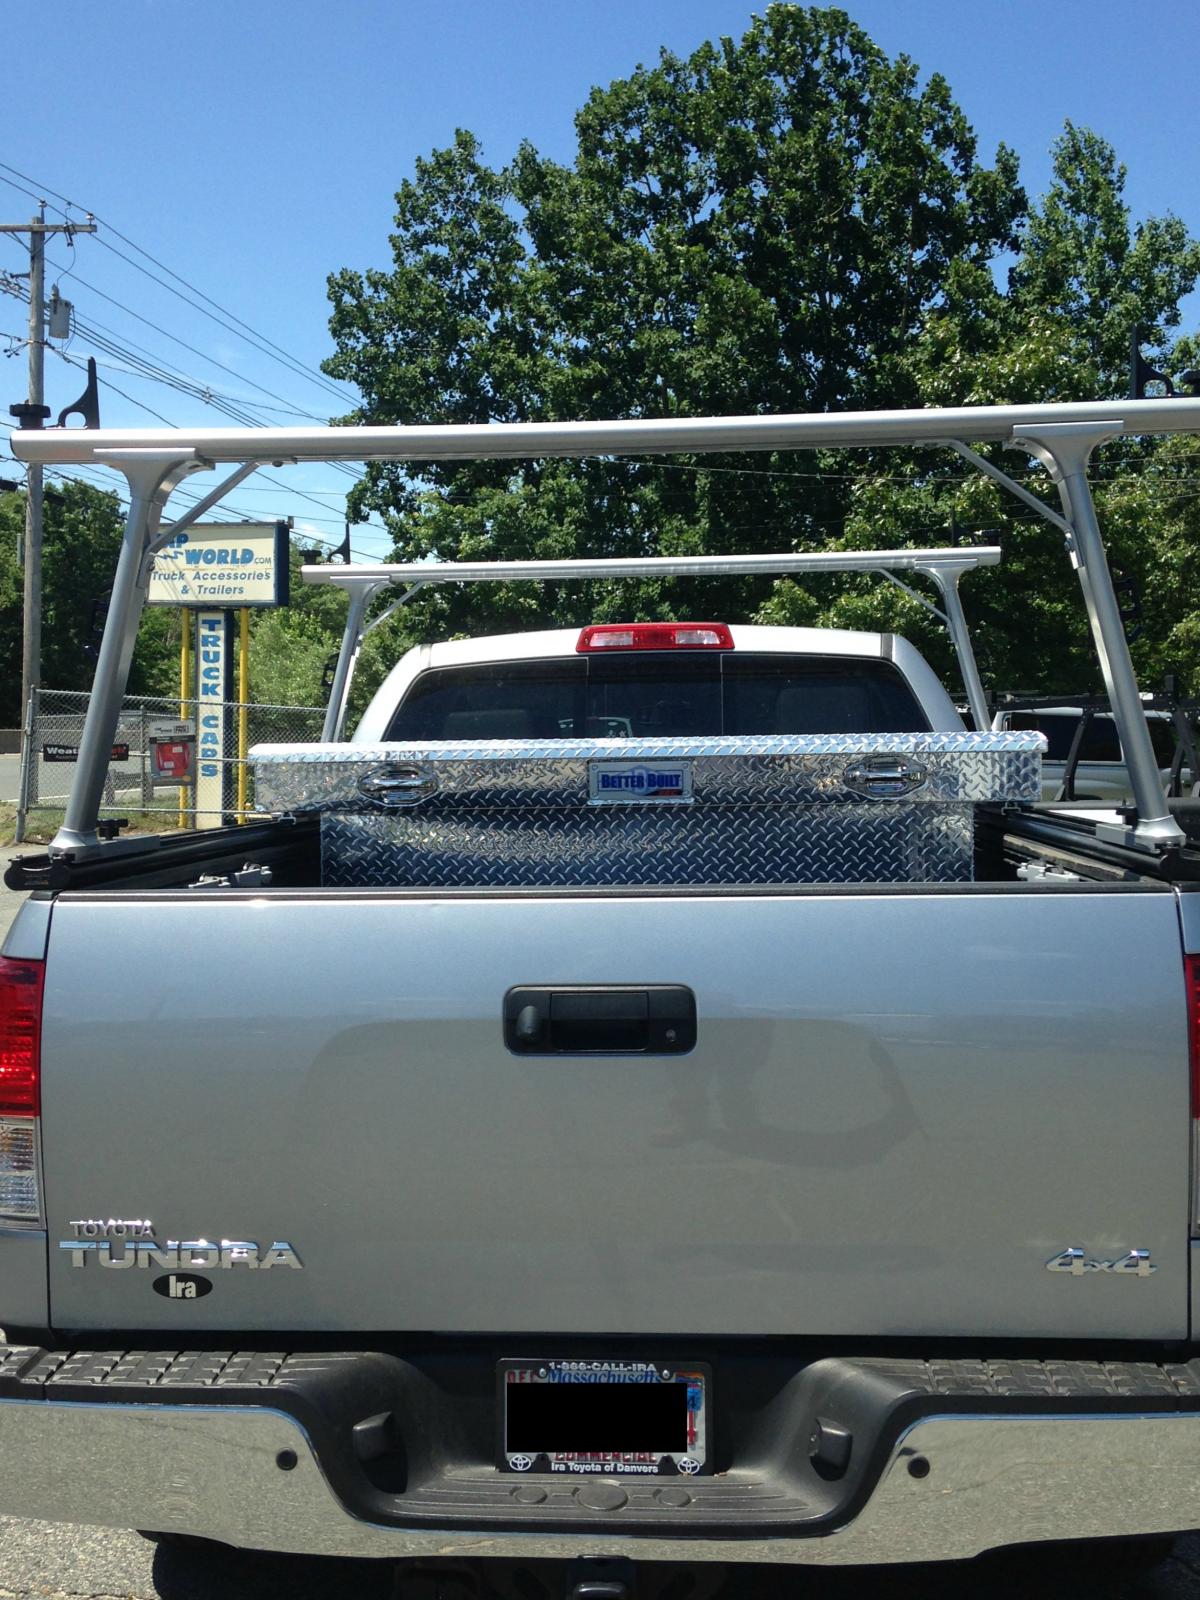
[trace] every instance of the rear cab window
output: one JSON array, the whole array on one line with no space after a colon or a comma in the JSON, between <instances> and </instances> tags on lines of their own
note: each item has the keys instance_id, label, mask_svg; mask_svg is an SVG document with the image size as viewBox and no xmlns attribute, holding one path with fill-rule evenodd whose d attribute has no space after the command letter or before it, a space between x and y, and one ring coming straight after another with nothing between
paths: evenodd
<instances>
[{"instance_id":1,"label":"rear cab window","mask_svg":"<svg viewBox=\"0 0 1200 1600\"><path fill-rule=\"evenodd\" d=\"M928 732L930 724L910 686L892 662L867 658L795 656L763 653L646 651L623 655L574 657L431 668L416 678L390 721L385 737L388 741L417 743L462 740L634 737Z\"/></svg>"}]
</instances>

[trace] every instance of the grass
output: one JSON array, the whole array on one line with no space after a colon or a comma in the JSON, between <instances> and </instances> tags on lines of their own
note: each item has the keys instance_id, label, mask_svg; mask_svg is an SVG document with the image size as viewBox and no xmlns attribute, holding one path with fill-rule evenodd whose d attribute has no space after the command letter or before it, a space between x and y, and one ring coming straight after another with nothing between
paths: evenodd
<instances>
[{"instance_id":1,"label":"grass","mask_svg":"<svg viewBox=\"0 0 1200 1600\"><path fill-rule=\"evenodd\" d=\"M162 833L176 830L178 825L177 813L173 811L144 812L125 808L106 808L110 814L129 818L129 827L121 829L121 836ZM48 844L62 824L64 813L63 809L38 808L27 815L25 838L21 847L28 846L34 847ZM17 811L14 803L0 801L0 848L12 848L15 844L15 836Z\"/></svg>"}]
</instances>

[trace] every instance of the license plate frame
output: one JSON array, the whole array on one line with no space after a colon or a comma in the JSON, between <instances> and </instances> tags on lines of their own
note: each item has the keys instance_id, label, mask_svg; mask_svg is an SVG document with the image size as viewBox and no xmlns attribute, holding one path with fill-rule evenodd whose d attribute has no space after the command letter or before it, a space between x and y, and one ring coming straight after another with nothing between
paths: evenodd
<instances>
[{"instance_id":1,"label":"license plate frame","mask_svg":"<svg viewBox=\"0 0 1200 1600\"><path fill-rule=\"evenodd\" d=\"M609 1476L625 1479L708 1475L713 1471L711 1407L713 1374L707 1362L632 1358L510 1358L497 1362L497 1467L517 1477L541 1473L578 1478ZM581 1449L590 1439L569 1437L574 1430L590 1436L591 1448Z\"/></svg>"}]
</instances>

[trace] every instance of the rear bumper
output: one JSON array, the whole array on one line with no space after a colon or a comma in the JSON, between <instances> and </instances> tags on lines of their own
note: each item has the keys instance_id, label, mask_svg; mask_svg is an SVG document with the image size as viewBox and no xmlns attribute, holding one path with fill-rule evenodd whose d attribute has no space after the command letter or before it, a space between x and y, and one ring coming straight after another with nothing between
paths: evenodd
<instances>
[{"instance_id":1,"label":"rear bumper","mask_svg":"<svg viewBox=\"0 0 1200 1600\"><path fill-rule=\"evenodd\" d=\"M1003 1545L1181 1532L1200 1522L1200 1363L1168 1367L1146 1364L821 1361L796 1373L785 1411L799 1426L711 1478L625 1481L504 1475L483 1461L455 1460L455 1429L419 1378L405 1386L404 1363L390 1356L260 1357L253 1398L239 1382L170 1382L172 1368L197 1356L142 1356L166 1373L167 1383L106 1382L95 1361L119 1365L118 1354L77 1359L0 1350L0 1513L65 1522L183 1532L245 1547L348 1557L559 1558L608 1555L648 1561L858 1564L966 1558ZM400 1440L395 1457L353 1462L352 1425L378 1415L381 1396L396 1403ZM808 1444L818 1416L853 1433L850 1469L831 1477L813 1467ZM412 1470L417 1432L445 1428L435 1471ZM264 1361L286 1375L281 1382L261 1377ZM239 1357L206 1357L210 1373Z\"/></svg>"}]
</instances>

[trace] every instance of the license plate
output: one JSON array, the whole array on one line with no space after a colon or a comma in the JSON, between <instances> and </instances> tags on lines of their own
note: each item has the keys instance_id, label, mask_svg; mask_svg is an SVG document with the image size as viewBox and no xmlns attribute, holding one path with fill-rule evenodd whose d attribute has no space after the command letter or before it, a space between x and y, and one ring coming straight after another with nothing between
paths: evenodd
<instances>
[{"instance_id":1,"label":"license plate","mask_svg":"<svg viewBox=\"0 0 1200 1600\"><path fill-rule=\"evenodd\" d=\"M712 1377L705 1364L628 1360L509 1359L499 1362L499 1467L509 1472L620 1476L690 1476L711 1471L707 1410Z\"/></svg>"}]
</instances>

